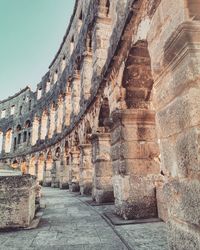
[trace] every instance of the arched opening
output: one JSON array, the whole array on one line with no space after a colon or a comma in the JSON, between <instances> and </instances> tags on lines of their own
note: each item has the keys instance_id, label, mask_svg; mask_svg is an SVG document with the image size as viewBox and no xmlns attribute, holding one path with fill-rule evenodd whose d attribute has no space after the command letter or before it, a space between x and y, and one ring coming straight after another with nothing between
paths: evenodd
<instances>
[{"instance_id":1,"label":"arched opening","mask_svg":"<svg viewBox=\"0 0 200 250\"><path fill-rule=\"evenodd\" d=\"M21 125L17 125L16 130L18 132L22 130L22 129Z\"/></svg>"},{"instance_id":2,"label":"arched opening","mask_svg":"<svg viewBox=\"0 0 200 250\"><path fill-rule=\"evenodd\" d=\"M113 175L113 182L115 197L116 213L126 219L150 218L157 217L157 212L156 187L155 182L160 179L159 149L157 141L155 119L155 112L151 100L151 94L153 85L153 81L151 69L151 59L149 54L147 41L141 40L133 45L129 52L125 65L122 81L122 85L126 92L125 97L126 109L122 110L118 110L112 113L111 138L113 138L112 151L120 149L118 153L112 155ZM126 198L123 198L125 187L127 191Z\"/></svg>"},{"instance_id":3,"label":"arched opening","mask_svg":"<svg viewBox=\"0 0 200 250\"><path fill-rule=\"evenodd\" d=\"M127 60L125 65L125 69L122 82L122 86L126 89L126 94L125 101L128 109L135 108L137 109L140 108L148 109L150 102L151 91L153 84L153 80L151 70L151 63L150 56L148 50L148 46L147 41L138 41L132 48L129 53L129 56Z\"/></svg>"},{"instance_id":4,"label":"arched opening","mask_svg":"<svg viewBox=\"0 0 200 250\"><path fill-rule=\"evenodd\" d=\"M25 123L25 128L30 128L32 125L30 120L27 120Z\"/></svg>"},{"instance_id":5,"label":"arched opening","mask_svg":"<svg viewBox=\"0 0 200 250\"><path fill-rule=\"evenodd\" d=\"M7 130L5 137L5 153L10 153L11 149L12 137L12 129L11 128Z\"/></svg>"},{"instance_id":6,"label":"arched opening","mask_svg":"<svg viewBox=\"0 0 200 250\"><path fill-rule=\"evenodd\" d=\"M61 155L61 151L60 147L58 147L55 152L55 155L57 159L59 159Z\"/></svg>"},{"instance_id":7,"label":"arched opening","mask_svg":"<svg viewBox=\"0 0 200 250\"><path fill-rule=\"evenodd\" d=\"M37 100L39 100L42 96L42 87L40 87L39 89L38 87L37 96Z\"/></svg>"}]
</instances>

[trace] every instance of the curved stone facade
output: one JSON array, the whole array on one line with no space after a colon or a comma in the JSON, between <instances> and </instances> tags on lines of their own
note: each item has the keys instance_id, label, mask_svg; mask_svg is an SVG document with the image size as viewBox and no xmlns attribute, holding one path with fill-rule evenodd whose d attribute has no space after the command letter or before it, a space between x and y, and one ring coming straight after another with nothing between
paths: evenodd
<instances>
[{"instance_id":1,"label":"curved stone facade","mask_svg":"<svg viewBox=\"0 0 200 250\"><path fill-rule=\"evenodd\" d=\"M20 167L23 172L37 175L42 184L54 187L69 188L73 191L79 191L83 194L91 194L94 200L99 203L115 200L116 212L126 219L154 217L158 215L165 220L169 220L171 249L199 249L200 237L195 227L200 228L198 219L200 215L197 205L200 201L198 142L199 128L199 88L198 83L200 68L199 46L200 42L200 27L198 9L200 5L199 0L150 0L83 0L76 2L71 21L58 52L42 80L37 86L36 92L32 92L28 87L17 94L0 103L1 120L0 129L1 161L6 161L14 167ZM189 208L191 202L194 206ZM185 248L180 247L185 243Z\"/></svg>"}]
</instances>

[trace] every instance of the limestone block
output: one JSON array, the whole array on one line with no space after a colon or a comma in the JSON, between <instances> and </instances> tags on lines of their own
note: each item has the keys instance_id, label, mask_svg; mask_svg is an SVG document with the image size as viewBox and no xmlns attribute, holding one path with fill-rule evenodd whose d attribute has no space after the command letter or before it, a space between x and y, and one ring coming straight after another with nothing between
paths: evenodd
<instances>
[{"instance_id":1,"label":"limestone block","mask_svg":"<svg viewBox=\"0 0 200 250\"><path fill-rule=\"evenodd\" d=\"M199 250L200 248L200 237L199 230L194 227L190 226L184 223L178 223L178 222L174 220L170 220L168 223L168 235L169 249L172 250L188 250L190 249L195 250Z\"/></svg>"},{"instance_id":2,"label":"limestone block","mask_svg":"<svg viewBox=\"0 0 200 250\"><path fill-rule=\"evenodd\" d=\"M164 183L163 181L160 181L156 182L156 198L157 202L158 216L160 218L164 221L166 222L168 219L168 213L166 197L165 198L163 187L164 187Z\"/></svg>"},{"instance_id":3,"label":"limestone block","mask_svg":"<svg viewBox=\"0 0 200 250\"><path fill-rule=\"evenodd\" d=\"M171 218L175 218L178 220L191 224L196 225L199 229L200 227L200 211L199 207L200 201L200 184L199 180L195 179L193 180L185 179L181 180L176 179L172 179L172 180L165 184L164 187L164 194L165 194L168 206L168 211L170 219Z\"/></svg>"},{"instance_id":4,"label":"limestone block","mask_svg":"<svg viewBox=\"0 0 200 250\"><path fill-rule=\"evenodd\" d=\"M131 219L146 218L157 217L157 209L155 191L155 182L156 178L153 176L149 176L145 178L144 177L134 176L128 175L130 176L114 176L113 179L114 192L115 200L116 212L125 219Z\"/></svg>"},{"instance_id":5,"label":"limestone block","mask_svg":"<svg viewBox=\"0 0 200 250\"><path fill-rule=\"evenodd\" d=\"M157 112L156 119L157 120L159 137L167 137L174 134L179 133L183 130L190 127L197 126L200 122L200 116L196 115L200 112L200 88L197 88L193 87L188 90L183 96L179 96L172 101L171 103L161 110Z\"/></svg>"},{"instance_id":6,"label":"limestone block","mask_svg":"<svg viewBox=\"0 0 200 250\"><path fill-rule=\"evenodd\" d=\"M18 176L0 177L0 228L9 228L28 227L34 217L35 213L35 206L36 190L35 192L36 184L36 178L32 176L28 175L24 175L22 176Z\"/></svg>"}]
</instances>

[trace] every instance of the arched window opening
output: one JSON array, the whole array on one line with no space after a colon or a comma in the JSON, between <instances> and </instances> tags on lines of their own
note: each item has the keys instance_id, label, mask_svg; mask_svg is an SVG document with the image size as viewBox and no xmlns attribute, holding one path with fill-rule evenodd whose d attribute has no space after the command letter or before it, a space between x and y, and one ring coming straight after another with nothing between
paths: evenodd
<instances>
[{"instance_id":1,"label":"arched window opening","mask_svg":"<svg viewBox=\"0 0 200 250\"><path fill-rule=\"evenodd\" d=\"M21 142L21 133L18 134L18 139L17 143L20 144Z\"/></svg>"},{"instance_id":2,"label":"arched window opening","mask_svg":"<svg viewBox=\"0 0 200 250\"><path fill-rule=\"evenodd\" d=\"M13 115L14 115L15 111L15 105L12 105L11 107L10 114Z\"/></svg>"},{"instance_id":3,"label":"arched window opening","mask_svg":"<svg viewBox=\"0 0 200 250\"><path fill-rule=\"evenodd\" d=\"M22 130L22 129L21 125L18 124L16 128L17 133L18 132Z\"/></svg>"},{"instance_id":4,"label":"arched window opening","mask_svg":"<svg viewBox=\"0 0 200 250\"><path fill-rule=\"evenodd\" d=\"M1 119L5 118L6 114L6 109L5 109L1 111Z\"/></svg>"},{"instance_id":5,"label":"arched window opening","mask_svg":"<svg viewBox=\"0 0 200 250\"><path fill-rule=\"evenodd\" d=\"M61 154L61 150L59 146L56 150L55 155L58 159L59 158Z\"/></svg>"},{"instance_id":6,"label":"arched window opening","mask_svg":"<svg viewBox=\"0 0 200 250\"><path fill-rule=\"evenodd\" d=\"M30 128L32 125L30 120L27 120L25 123L25 128Z\"/></svg>"},{"instance_id":7,"label":"arched window opening","mask_svg":"<svg viewBox=\"0 0 200 250\"><path fill-rule=\"evenodd\" d=\"M22 115L22 111L23 107L21 106L20 105L19 111L19 115Z\"/></svg>"},{"instance_id":8,"label":"arched window opening","mask_svg":"<svg viewBox=\"0 0 200 250\"><path fill-rule=\"evenodd\" d=\"M39 100L42 96L42 88L41 86L38 90L37 95L37 99Z\"/></svg>"},{"instance_id":9,"label":"arched window opening","mask_svg":"<svg viewBox=\"0 0 200 250\"><path fill-rule=\"evenodd\" d=\"M24 131L23 138L23 139L24 144L27 140L27 131Z\"/></svg>"},{"instance_id":10,"label":"arched window opening","mask_svg":"<svg viewBox=\"0 0 200 250\"><path fill-rule=\"evenodd\" d=\"M14 141L14 150L16 150L17 146L17 138L15 136Z\"/></svg>"}]
</instances>

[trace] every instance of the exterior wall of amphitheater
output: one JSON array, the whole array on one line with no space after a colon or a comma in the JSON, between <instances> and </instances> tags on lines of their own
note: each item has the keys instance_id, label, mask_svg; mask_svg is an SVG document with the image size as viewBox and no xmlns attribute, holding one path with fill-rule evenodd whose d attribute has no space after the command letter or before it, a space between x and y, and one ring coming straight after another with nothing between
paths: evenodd
<instances>
[{"instance_id":1,"label":"exterior wall of amphitheater","mask_svg":"<svg viewBox=\"0 0 200 250\"><path fill-rule=\"evenodd\" d=\"M88 0L76 1L71 21L58 52L45 75L37 86L37 90L33 92L27 87L16 95L0 102L0 137L1 161L9 163L16 168L20 168L25 173L35 174L43 185L64 188L69 187L71 191L79 191L83 194L91 194L94 200L99 203L115 200L116 212L125 219L159 217L167 221L169 229L169 241L170 249L200 249L200 191L199 178L200 160L199 156L200 92L199 84L200 66L200 29L199 0Z\"/></svg>"}]
</instances>

